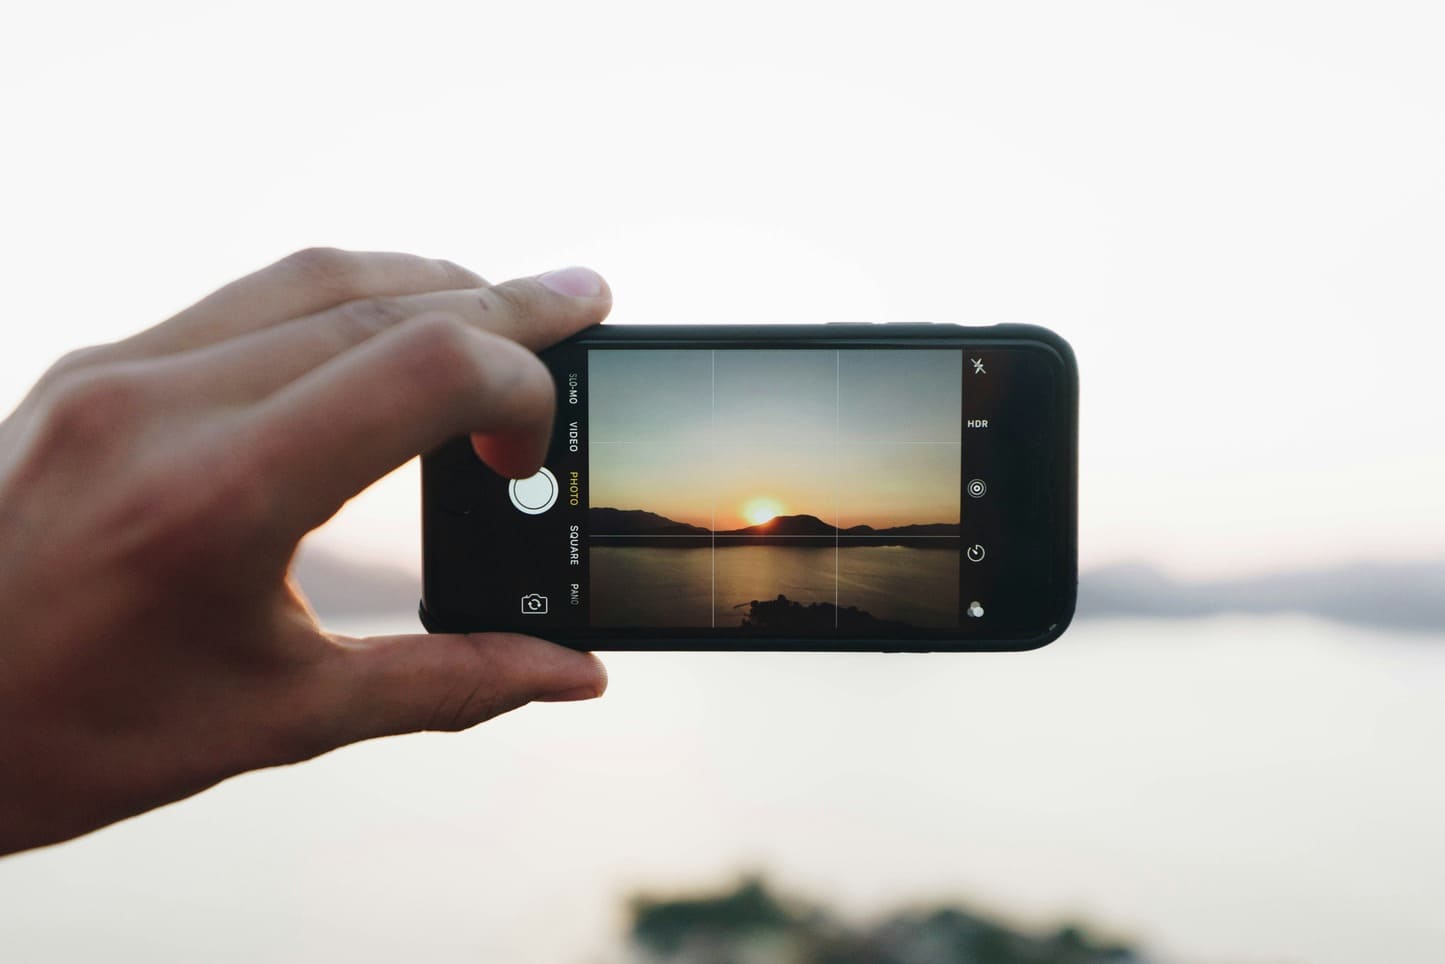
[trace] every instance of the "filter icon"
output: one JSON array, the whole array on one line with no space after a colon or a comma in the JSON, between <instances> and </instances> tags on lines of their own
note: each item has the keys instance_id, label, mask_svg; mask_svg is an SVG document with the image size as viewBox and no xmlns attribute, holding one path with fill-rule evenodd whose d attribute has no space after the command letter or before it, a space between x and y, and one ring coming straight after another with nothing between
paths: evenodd
<instances>
[{"instance_id":1,"label":"filter icon","mask_svg":"<svg viewBox=\"0 0 1445 964\"><path fill-rule=\"evenodd\" d=\"M980 498L986 494L987 490L987 484L981 479L975 478L968 483L967 487L967 491L970 496L974 498Z\"/></svg>"}]
</instances>

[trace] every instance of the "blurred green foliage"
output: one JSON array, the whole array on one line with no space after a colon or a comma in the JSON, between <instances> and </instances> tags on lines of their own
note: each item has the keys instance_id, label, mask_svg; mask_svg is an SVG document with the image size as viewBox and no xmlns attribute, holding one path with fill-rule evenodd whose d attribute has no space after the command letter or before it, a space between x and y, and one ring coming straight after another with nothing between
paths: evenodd
<instances>
[{"instance_id":1,"label":"blurred green foliage","mask_svg":"<svg viewBox=\"0 0 1445 964\"><path fill-rule=\"evenodd\" d=\"M656 964L1144 964L1145 959L1133 947L1092 938L1081 925L1069 924L1045 934L1030 934L963 908L947 906L901 911L870 927L851 927L820 905L778 895L759 877L748 877L728 892L692 898L635 897L631 903L631 940L641 960Z\"/></svg>"}]
</instances>

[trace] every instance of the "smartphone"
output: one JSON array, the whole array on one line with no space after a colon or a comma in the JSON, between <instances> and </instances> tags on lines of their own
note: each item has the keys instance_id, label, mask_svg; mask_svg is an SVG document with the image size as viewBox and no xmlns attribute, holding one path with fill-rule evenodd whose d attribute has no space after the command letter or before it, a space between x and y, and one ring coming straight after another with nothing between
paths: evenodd
<instances>
[{"instance_id":1,"label":"smartphone","mask_svg":"<svg viewBox=\"0 0 1445 964\"><path fill-rule=\"evenodd\" d=\"M599 326L540 353L557 383L557 416L545 466L527 480L503 478L477 459L467 438L458 438L423 457L423 623L431 632L518 631L593 650L998 651L1036 649L1061 635L1073 616L1077 581L1077 367L1068 343L1039 326L863 323L796 326Z\"/></svg>"}]
</instances>

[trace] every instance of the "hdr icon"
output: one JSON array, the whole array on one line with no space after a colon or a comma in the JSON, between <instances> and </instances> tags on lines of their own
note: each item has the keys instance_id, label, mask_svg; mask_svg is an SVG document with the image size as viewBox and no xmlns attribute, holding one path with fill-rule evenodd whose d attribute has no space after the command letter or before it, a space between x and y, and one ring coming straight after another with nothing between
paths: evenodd
<instances>
[{"instance_id":1,"label":"hdr icon","mask_svg":"<svg viewBox=\"0 0 1445 964\"><path fill-rule=\"evenodd\" d=\"M988 419L970 419L966 421L966 427L970 429L988 429Z\"/></svg>"}]
</instances>

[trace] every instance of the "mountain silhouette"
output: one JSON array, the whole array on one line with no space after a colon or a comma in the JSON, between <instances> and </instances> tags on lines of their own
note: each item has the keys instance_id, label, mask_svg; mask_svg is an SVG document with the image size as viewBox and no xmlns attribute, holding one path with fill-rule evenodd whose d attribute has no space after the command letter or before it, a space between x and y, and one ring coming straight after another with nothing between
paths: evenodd
<instances>
[{"instance_id":1,"label":"mountain silhouette","mask_svg":"<svg viewBox=\"0 0 1445 964\"><path fill-rule=\"evenodd\" d=\"M931 536L935 535L956 536L960 534L960 528L959 524L939 523L917 524L879 529L864 525L856 526L843 530L843 535L853 535Z\"/></svg>"},{"instance_id":2,"label":"mountain silhouette","mask_svg":"<svg viewBox=\"0 0 1445 964\"><path fill-rule=\"evenodd\" d=\"M836 534L864 537L959 535L960 525L943 523L921 524L884 528L860 525L840 530L814 515L798 514L774 517L763 523L736 529L716 531L718 536L791 537L805 536L832 537ZM713 535L709 529L675 521L651 512L636 509L626 510L597 506L588 511L592 536Z\"/></svg>"},{"instance_id":3,"label":"mountain silhouette","mask_svg":"<svg viewBox=\"0 0 1445 964\"><path fill-rule=\"evenodd\" d=\"M589 510L589 522L593 534L622 535L710 535L709 529L675 521L654 513L636 509L628 510L604 507L594 507Z\"/></svg>"},{"instance_id":4,"label":"mountain silhouette","mask_svg":"<svg viewBox=\"0 0 1445 964\"><path fill-rule=\"evenodd\" d=\"M732 530L719 530L718 535L798 536L834 536L835 527L812 515L800 514L787 516L776 516L760 524Z\"/></svg>"},{"instance_id":5,"label":"mountain silhouette","mask_svg":"<svg viewBox=\"0 0 1445 964\"><path fill-rule=\"evenodd\" d=\"M1338 622L1388 630L1435 635L1445 633L1445 560L1395 563L1367 562L1201 582L1177 580L1147 564L1121 564L1095 569L1080 576L1077 612L1080 617L1190 618L1223 613L1302 613Z\"/></svg>"}]
</instances>

